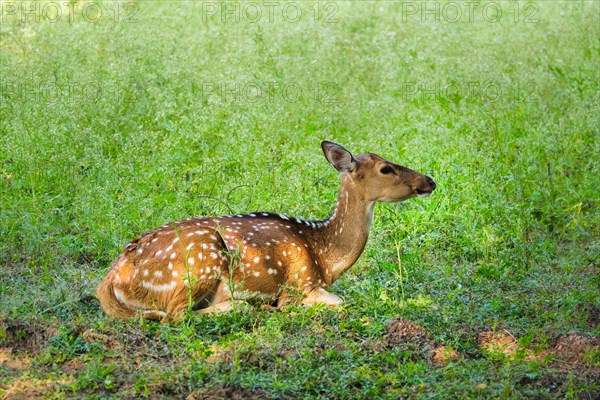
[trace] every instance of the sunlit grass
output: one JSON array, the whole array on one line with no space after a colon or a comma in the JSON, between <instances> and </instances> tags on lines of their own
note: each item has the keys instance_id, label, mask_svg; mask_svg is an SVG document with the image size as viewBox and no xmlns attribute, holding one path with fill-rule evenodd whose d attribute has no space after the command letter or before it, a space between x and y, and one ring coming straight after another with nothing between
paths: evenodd
<instances>
[{"instance_id":1,"label":"sunlit grass","mask_svg":"<svg viewBox=\"0 0 600 400\"><path fill-rule=\"evenodd\" d=\"M110 3L98 3L106 13L93 23L80 16L86 2L77 5L73 22L24 19L5 8L0 34L0 316L9 318L0 337L1 348L12 346L14 320L29 324L19 336L38 335L43 345L31 354L34 364L21 370L2 365L1 387L13 387L22 376L65 381L65 364L74 359L85 363L70 382L54 389L57 395L150 396L157 393L181 397L201 388L235 387L273 397L344 398L387 397L559 397L600 391L586 370L559 374L551 362L508 361L487 356L477 349L476 332L506 330L518 338L534 338L529 346L545 350L557 336L573 330L598 336L599 287L598 140L600 42L598 2L527 2L497 2L505 14L493 23L476 13L472 21L423 20L419 7L414 15L406 2L360 2L300 3L304 16L294 23L277 13L273 22L222 21L220 14L207 15L206 2L159 2L135 2L116 20ZM113 321L89 297L127 241L164 223L193 216L275 211L305 218L325 218L334 207L339 177L321 155L320 140L336 141L356 153L370 151L434 177L439 187L433 196L396 205L377 205L371 238L360 261L331 288L347 302L338 309L293 307L280 313L255 308L215 317L193 316L176 325L162 326L148 321ZM435 341L458 350L465 356L442 368L412 352L380 345L388 321L399 315L423 325ZM597 365L597 351L586 354L587 366Z\"/></svg>"}]
</instances>

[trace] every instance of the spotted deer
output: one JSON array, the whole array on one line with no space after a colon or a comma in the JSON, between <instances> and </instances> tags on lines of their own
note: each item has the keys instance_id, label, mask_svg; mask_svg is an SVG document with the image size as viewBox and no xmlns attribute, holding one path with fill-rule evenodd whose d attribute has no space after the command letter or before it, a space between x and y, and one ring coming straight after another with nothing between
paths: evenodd
<instances>
[{"instance_id":1,"label":"spotted deer","mask_svg":"<svg viewBox=\"0 0 600 400\"><path fill-rule=\"evenodd\" d=\"M375 202L398 202L415 196L428 197L437 186L430 177L391 162L371 153L354 156L342 146L325 140L321 145L326 158L341 174L341 184L335 211L324 220L309 221L269 212L261 212L206 218L193 218L159 227L130 242L115 261L97 291L101 306L106 313L117 318L128 318L139 314L150 319L159 319L165 322L180 319L189 308L202 312L220 312L230 310L234 301L254 299L281 307L290 302L299 302L306 305L321 303L332 306L341 304L344 300L326 290L340 275L354 264L364 249L372 222Z\"/></svg>"}]
</instances>

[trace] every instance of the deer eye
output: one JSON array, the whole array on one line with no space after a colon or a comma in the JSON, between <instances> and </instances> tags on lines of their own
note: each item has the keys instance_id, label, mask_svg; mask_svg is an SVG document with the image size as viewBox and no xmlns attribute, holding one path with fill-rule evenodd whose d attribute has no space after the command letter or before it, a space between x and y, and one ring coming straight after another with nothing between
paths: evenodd
<instances>
[{"instance_id":1,"label":"deer eye","mask_svg":"<svg viewBox=\"0 0 600 400\"><path fill-rule=\"evenodd\" d=\"M380 171L383 174L388 174L393 173L393 169L389 166L385 166L381 168Z\"/></svg>"}]
</instances>

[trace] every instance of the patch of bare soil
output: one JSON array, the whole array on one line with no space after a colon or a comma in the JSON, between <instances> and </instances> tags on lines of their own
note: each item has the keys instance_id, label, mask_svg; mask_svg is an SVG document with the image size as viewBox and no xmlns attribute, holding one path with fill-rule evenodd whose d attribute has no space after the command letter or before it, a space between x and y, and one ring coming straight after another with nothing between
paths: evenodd
<instances>
[{"instance_id":1,"label":"patch of bare soil","mask_svg":"<svg viewBox=\"0 0 600 400\"><path fill-rule=\"evenodd\" d=\"M61 369L66 375L73 376L84 370L86 366L85 362L79 359L74 359L67 361L61 365Z\"/></svg>"},{"instance_id":2,"label":"patch of bare soil","mask_svg":"<svg viewBox=\"0 0 600 400\"><path fill-rule=\"evenodd\" d=\"M93 343L98 342L103 344L104 346L113 351L120 351L124 348L122 344L116 337L99 332L93 329L87 329L81 335L84 340L89 343Z\"/></svg>"},{"instance_id":3,"label":"patch of bare soil","mask_svg":"<svg viewBox=\"0 0 600 400\"><path fill-rule=\"evenodd\" d=\"M207 362L211 363L232 364L237 359L245 364L255 366L260 368L272 366L277 356L281 357L284 363L288 362L289 358L293 358L298 354L290 351L282 350L277 353L265 350L251 351L240 351L236 353L233 349L227 348L222 348L216 344L212 346L212 354L206 358Z\"/></svg>"},{"instance_id":4,"label":"patch of bare soil","mask_svg":"<svg viewBox=\"0 0 600 400\"><path fill-rule=\"evenodd\" d=\"M219 362L227 364L233 362L235 357L234 351L229 349L219 349L217 345L212 346L213 351L211 355L207 357L206 361L210 363L217 363Z\"/></svg>"},{"instance_id":5,"label":"patch of bare soil","mask_svg":"<svg viewBox=\"0 0 600 400\"><path fill-rule=\"evenodd\" d=\"M479 348L489 353L501 353L508 356L514 355L519 348L516 338L507 332L482 331L477 336L477 341Z\"/></svg>"},{"instance_id":6,"label":"patch of bare soil","mask_svg":"<svg viewBox=\"0 0 600 400\"><path fill-rule=\"evenodd\" d=\"M502 354L511 360L514 360L521 351L524 360L527 361L541 360L552 353L548 350L544 350L535 352L529 349L525 349L518 344L518 340L511 334L507 331L501 332L483 331L478 333L477 338L478 347L485 353L490 354Z\"/></svg>"},{"instance_id":7,"label":"patch of bare soil","mask_svg":"<svg viewBox=\"0 0 600 400\"><path fill-rule=\"evenodd\" d=\"M13 381L7 386L3 388L5 391L2 400L6 400L11 399L11 400L38 399L47 397L49 393L57 391L61 385L67 385L73 383L66 381L59 381L48 379L38 379L30 377L22 377Z\"/></svg>"},{"instance_id":8,"label":"patch of bare soil","mask_svg":"<svg viewBox=\"0 0 600 400\"><path fill-rule=\"evenodd\" d=\"M592 351L597 351L600 345L600 338L597 336L593 336L585 335L571 330L568 334L559 336L556 341L554 348L555 359L559 361L576 364L579 364L583 362L583 357L588 353Z\"/></svg>"},{"instance_id":9,"label":"patch of bare soil","mask_svg":"<svg viewBox=\"0 0 600 400\"><path fill-rule=\"evenodd\" d=\"M570 332L555 339L553 348L541 351L536 354L527 349L524 349L519 346L516 338L507 332L497 332L485 331L478 334L478 344L481 349L488 353L501 353L513 360L519 350L525 351L525 361L538 360L550 355L553 356L555 361L563 365L563 367L573 367L582 366L586 354L593 351L597 351L600 344L600 337L585 335L574 331Z\"/></svg>"},{"instance_id":10,"label":"patch of bare soil","mask_svg":"<svg viewBox=\"0 0 600 400\"><path fill-rule=\"evenodd\" d=\"M423 327L409 320L402 318L396 318L389 321L387 329L382 341L384 346L390 347L394 346L411 352L411 358L415 356L419 358L426 359L435 365L445 365L457 359L462 356L459 352L451 348L442 345L435 347L434 341Z\"/></svg>"},{"instance_id":11,"label":"patch of bare soil","mask_svg":"<svg viewBox=\"0 0 600 400\"><path fill-rule=\"evenodd\" d=\"M0 328L4 333L3 338L0 342L0 347L5 348L11 348L13 354L20 353L25 353L32 355L39 353L42 348L46 346L49 338L58 334L58 330L55 326L36 321L26 322L4 318L0 318Z\"/></svg>"},{"instance_id":12,"label":"patch of bare soil","mask_svg":"<svg viewBox=\"0 0 600 400\"><path fill-rule=\"evenodd\" d=\"M187 396L186 400L260 400L268 398L263 391L246 389L235 385L229 385L215 388L205 388L194 391Z\"/></svg>"},{"instance_id":13,"label":"patch of bare soil","mask_svg":"<svg viewBox=\"0 0 600 400\"><path fill-rule=\"evenodd\" d=\"M151 357L156 361L164 359L168 359L172 357L172 350L168 343L156 336L150 336L141 329L135 328L130 329L125 332L116 332L100 331L93 328L89 328L81 327L79 334L83 340L89 343L99 343L103 345L111 351L129 358L144 358Z\"/></svg>"},{"instance_id":14,"label":"patch of bare soil","mask_svg":"<svg viewBox=\"0 0 600 400\"><path fill-rule=\"evenodd\" d=\"M394 318L388 322L386 333L383 337L384 344L388 346L408 343L412 343L422 345L430 345L432 341L428 337L427 331L422 327L409 320L402 318Z\"/></svg>"},{"instance_id":15,"label":"patch of bare soil","mask_svg":"<svg viewBox=\"0 0 600 400\"><path fill-rule=\"evenodd\" d=\"M434 364L441 365L445 365L459 358L460 354L454 349L443 346L438 346L432 350L431 355L431 360Z\"/></svg>"},{"instance_id":16,"label":"patch of bare soil","mask_svg":"<svg viewBox=\"0 0 600 400\"><path fill-rule=\"evenodd\" d=\"M13 370L21 370L29 368L31 364L31 359L27 356L20 356L16 354L13 354L13 349L9 347L5 348L0 348L0 364L2 364Z\"/></svg>"}]
</instances>

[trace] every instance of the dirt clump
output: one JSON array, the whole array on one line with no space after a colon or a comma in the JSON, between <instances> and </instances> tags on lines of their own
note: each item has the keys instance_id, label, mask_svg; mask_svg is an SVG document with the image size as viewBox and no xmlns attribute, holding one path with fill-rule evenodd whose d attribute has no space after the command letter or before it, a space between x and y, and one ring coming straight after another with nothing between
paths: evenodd
<instances>
[{"instance_id":1,"label":"dirt clump","mask_svg":"<svg viewBox=\"0 0 600 400\"><path fill-rule=\"evenodd\" d=\"M402 318L394 318L388 322L386 333L383 337L383 341L385 345L390 346L407 343L413 343L423 345L430 345L431 341L428 337L427 331L422 327L409 320Z\"/></svg>"},{"instance_id":2,"label":"dirt clump","mask_svg":"<svg viewBox=\"0 0 600 400\"><path fill-rule=\"evenodd\" d=\"M0 347L5 348L11 348L13 353L25 353L32 355L39 353L47 344L49 339L58 334L58 330L55 326L36 321L25 322L2 317L0 320L0 330L3 331L2 340L0 340Z\"/></svg>"},{"instance_id":3,"label":"dirt clump","mask_svg":"<svg viewBox=\"0 0 600 400\"><path fill-rule=\"evenodd\" d=\"M554 350L555 358L556 360L570 363L582 363L584 355L593 351L598 351L600 344L600 338L597 336L593 336L585 335L575 331L571 331L565 335L562 335L557 338Z\"/></svg>"},{"instance_id":4,"label":"dirt clump","mask_svg":"<svg viewBox=\"0 0 600 400\"><path fill-rule=\"evenodd\" d=\"M381 341L383 347L394 348L399 351L404 361L413 360L427 360L432 362L433 356L432 351L434 347L434 342L425 329L409 320L402 318L395 318L389 321L386 332Z\"/></svg>"},{"instance_id":5,"label":"dirt clump","mask_svg":"<svg viewBox=\"0 0 600 400\"><path fill-rule=\"evenodd\" d=\"M103 333L97 331L93 329L87 329L81 335L84 340L89 343L93 343L98 342L102 344L109 349L113 351L118 351L123 349L123 346L120 341L116 338Z\"/></svg>"},{"instance_id":6,"label":"dirt clump","mask_svg":"<svg viewBox=\"0 0 600 400\"><path fill-rule=\"evenodd\" d=\"M11 369L16 370L23 370L29 368L31 365L31 359L27 356L20 356L17 354L13 354L13 349L9 347L7 348L0 348L0 363Z\"/></svg>"},{"instance_id":7,"label":"dirt clump","mask_svg":"<svg viewBox=\"0 0 600 400\"><path fill-rule=\"evenodd\" d=\"M513 336L504 332L482 331L477 336L477 342L479 347L487 352L495 353L499 352L508 355L514 354L519 348L517 341Z\"/></svg>"},{"instance_id":8,"label":"dirt clump","mask_svg":"<svg viewBox=\"0 0 600 400\"><path fill-rule=\"evenodd\" d=\"M555 361L565 366L570 366L574 367L585 364L585 356L589 353L598 351L600 344L600 337L586 335L573 331L559 336L553 341L554 343L550 348L541 350L534 353L532 350L524 348L518 344L517 339L508 333L484 331L478 334L477 341L480 349L489 354L503 354L510 359L514 359L520 351L525 361L540 360L550 355Z\"/></svg>"},{"instance_id":9,"label":"dirt clump","mask_svg":"<svg viewBox=\"0 0 600 400\"><path fill-rule=\"evenodd\" d=\"M81 371L85 370L86 365L85 362L80 359L72 359L68 361L67 361L61 365L61 369L66 375L70 376L74 376L81 372Z\"/></svg>"},{"instance_id":10,"label":"dirt clump","mask_svg":"<svg viewBox=\"0 0 600 400\"><path fill-rule=\"evenodd\" d=\"M452 361L456 360L460 357L459 353L455 350L451 348L444 346L438 346L432 350L431 355L431 360L434 364L441 365L446 365Z\"/></svg>"},{"instance_id":11,"label":"dirt clump","mask_svg":"<svg viewBox=\"0 0 600 400\"><path fill-rule=\"evenodd\" d=\"M519 344L517 339L507 331L503 332L485 331L477 333L477 342L480 349L487 355L495 355L502 354L510 360L514 360L520 356L525 361L541 360L545 357L551 354L551 352L547 350L534 351L523 347Z\"/></svg>"}]
</instances>

